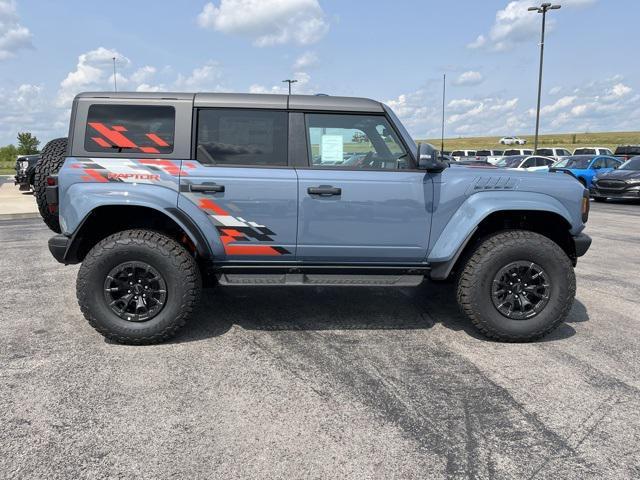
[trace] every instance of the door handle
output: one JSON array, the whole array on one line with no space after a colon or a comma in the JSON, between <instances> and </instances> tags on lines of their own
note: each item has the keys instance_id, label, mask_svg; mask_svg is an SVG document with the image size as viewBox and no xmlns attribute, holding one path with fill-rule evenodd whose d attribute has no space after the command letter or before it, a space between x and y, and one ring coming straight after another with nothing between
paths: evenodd
<instances>
[{"instance_id":1,"label":"door handle","mask_svg":"<svg viewBox=\"0 0 640 480\"><path fill-rule=\"evenodd\" d=\"M330 186L319 186L317 187L308 187L307 192L311 195L332 196L336 196L341 195L341 188Z\"/></svg>"},{"instance_id":2,"label":"door handle","mask_svg":"<svg viewBox=\"0 0 640 480\"><path fill-rule=\"evenodd\" d=\"M208 193L212 192L214 193L225 192L225 186L216 184L203 184L189 184L189 191L193 192Z\"/></svg>"}]
</instances>

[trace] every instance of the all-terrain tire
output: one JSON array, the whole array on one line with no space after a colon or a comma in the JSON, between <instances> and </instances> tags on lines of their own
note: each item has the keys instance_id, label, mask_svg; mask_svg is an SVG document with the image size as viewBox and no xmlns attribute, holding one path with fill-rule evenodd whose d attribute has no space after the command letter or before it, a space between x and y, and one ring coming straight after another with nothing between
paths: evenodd
<instances>
[{"instance_id":1,"label":"all-terrain tire","mask_svg":"<svg viewBox=\"0 0 640 480\"><path fill-rule=\"evenodd\" d=\"M174 240L162 234L147 230L128 230L113 234L100 242L87 254L78 273L76 291L80 308L90 325L106 338L125 344L150 344L162 342L174 336L186 323L199 300L202 288L200 272L196 262L186 249ZM112 311L105 294L105 281L111 270L126 262L143 262L149 265L161 275L166 283L166 298L162 309L153 317L146 321L132 322L122 318Z\"/></svg>"},{"instance_id":2,"label":"all-terrain tire","mask_svg":"<svg viewBox=\"0 0 640 480\"><path fill-rule=\"evenodd\" d=\"M485 238L477 244L475 249L467 258L458 278L457 291L457 299L461 309L480 332L488 338L508 342L527 342L539 339L551 332L566 318L573 304L576 287L575 274L569 257L556 243L544 236L530 231L510 230L496 233ZM502 314L493 303L491 291L494 278L503 267L518 261L533 262L543 268L550 280L549 298L548 302L541 311L531 318L520 320L510 318Z\"/></svg>"},{"instance_id":3,"label":"all-terrain tire","mask_svg":"<svg viewBox=\"0 0 640 480\"><path fill-rule=\"evenodd\" d=\"M61 233L58 214L50 212L46 197L47 177L51 175L57 174L59 170L64 162L68 146L67 138L57 138L47 143L41 153L41 158L36 165L35 169L34 186L34 192L41 217L47 226L53 231L57 233Z\"/></svg>"}]
</instances>

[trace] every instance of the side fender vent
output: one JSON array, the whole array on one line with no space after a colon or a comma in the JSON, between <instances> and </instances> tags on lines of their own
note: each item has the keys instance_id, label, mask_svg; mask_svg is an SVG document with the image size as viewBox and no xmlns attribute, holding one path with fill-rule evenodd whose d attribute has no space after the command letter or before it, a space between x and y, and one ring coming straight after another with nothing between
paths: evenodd
<instances>
[{"instance_id":1,"label":"side fender vent","mask_svg":"<svg viewBox=\"0 0 640 480\"><path fill-rule=\"evenodd\" d=\"M480 191L507 190L516 190L519 183L519 179L507 176L490 176L488 177L478 177L472 184L468 193L472 193Z\"/></svg>"}]
</instances>

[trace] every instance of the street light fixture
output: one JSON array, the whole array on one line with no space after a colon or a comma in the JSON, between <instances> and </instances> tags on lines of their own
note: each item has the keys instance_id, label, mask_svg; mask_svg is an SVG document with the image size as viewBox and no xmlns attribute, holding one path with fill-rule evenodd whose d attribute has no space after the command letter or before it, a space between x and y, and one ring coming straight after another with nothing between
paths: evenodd
<instances>
[{"instance_id":1,"label":"street light fixture","mask_svg":"<svg viewBox=\"0 0 640 480\"><path fill-rule=\"evenodd\" d=\"M116 63L116 57L112 57L113 63L113 72L114 88L114 92L117 92L117 82Z\"/></svg>"},{"instance_id":2,"label":"street light fixture","mask_svg":"<svg viewBox=\"0 0 640 480\"><path fill-rule=\"evenodd\" d=\"M545 30L546 17L547 11L560 9L562 5L553 5L550 3L543 3L538 7L529 7L527 11L534 11L542 14L542 27L541 32L540 55L537 101L536 118L535 138L534 143L534 154L538 147L539 125L540 115L541 97L543 62L544 52Z\"/></svg>"},{"instance_id":3,"label":"street light fixture","mask_svg":"<svg viewBox=\"0 0 640 480\"><path fill-rule=\"evenodd\" d=\"M293 83L297 83L298 81L299 80L291 79L286 79L281 82L286 83L288 83L288 94L291 95L291 84Z\"/></svg>"}]
</instances>

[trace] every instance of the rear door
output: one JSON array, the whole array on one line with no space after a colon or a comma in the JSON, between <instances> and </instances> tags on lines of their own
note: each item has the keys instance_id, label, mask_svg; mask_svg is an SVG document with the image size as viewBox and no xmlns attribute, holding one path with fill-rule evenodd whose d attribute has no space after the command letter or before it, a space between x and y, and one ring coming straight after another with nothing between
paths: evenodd
<instances>
[{"instance_id":1,"label":"rear door","mask_svg":"<svg viewBox=\"0 0 640 480\"><path fill-rule=\"evenodd\" d=\"M197 122L194 138L195 160L183 162L180 181L179 207L197 222L213 248L216 261L294 260L296 251L297 201L297 178L295 170L288 164L288 113L284 110L237 108L199 108L195 113Z\"/></svg>"},{"instance_id":2,"label":"rear door","mask_svg":"<svg viewBox=\"0 0 640 480\"><path fill-rule=\"evenodd\" d=\"M338 262L416 262L424 260L428 244L433 188L432 178L425 171L413 170L413 159L384 115L308 113L304 117L307 142L307 166L298 168L299 187L298 257L305 261Z\"/></svg>"}]
</instances>

